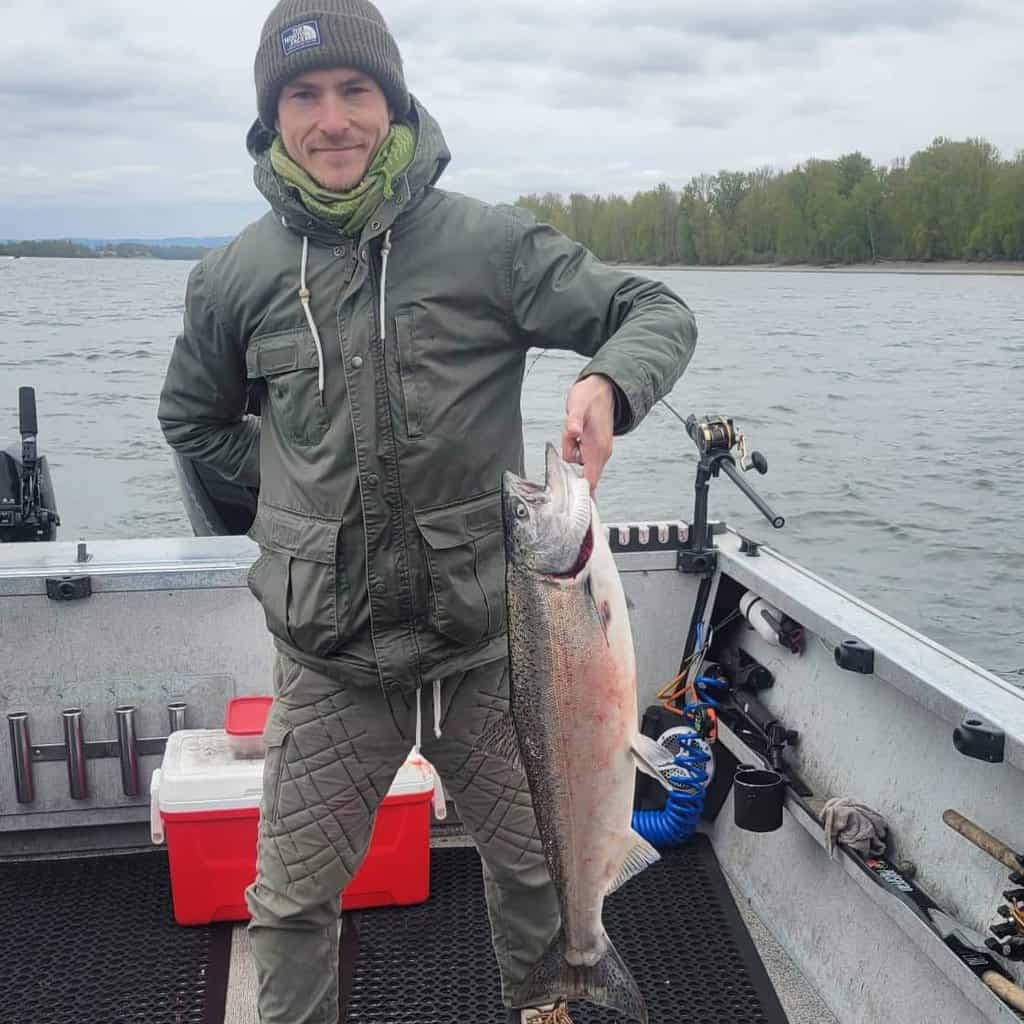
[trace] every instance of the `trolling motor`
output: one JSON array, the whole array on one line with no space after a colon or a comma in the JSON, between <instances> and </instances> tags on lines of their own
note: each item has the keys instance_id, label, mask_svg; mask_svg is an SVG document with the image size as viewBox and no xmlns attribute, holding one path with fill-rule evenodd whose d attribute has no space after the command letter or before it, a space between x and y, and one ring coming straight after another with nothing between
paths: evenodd
<instances>
[{"instance_id":1,"label":"trolling motor","mask_svg":"<svg viewBox=\"0 0 1024 1024\"><path fill-rule=\"evenodd\" d=\"M754 469L763 476L768 470L767 460L761 452L748 452L746 437L736 429L732 419L720 416L708 416L700 420L691 414L684 423L700 454L695 487L694 519L687 540L679 552L678 568L681 572L708 576L715 570L717 558L708 517L708 494L710 480L724 472L775 528L782 529L785 519L776 514L739 473L733 453L734 448L739 458L740 467L744 472Z\"/></svg>"},{"instance_id":2,"label":"trolling motor","mask_svg":"<svg viewBox=\"0 0 1024 1024\"><path fill-rule=\"evenodd\" d=\"M38 455L37 436L38 432L35 393L32 387L21 387L19 391L19 430L22 440L20 453L15 449L0 450L0 543L16 542L53 541L60 522L46 457Z\"/></svg>"}]
</instances>

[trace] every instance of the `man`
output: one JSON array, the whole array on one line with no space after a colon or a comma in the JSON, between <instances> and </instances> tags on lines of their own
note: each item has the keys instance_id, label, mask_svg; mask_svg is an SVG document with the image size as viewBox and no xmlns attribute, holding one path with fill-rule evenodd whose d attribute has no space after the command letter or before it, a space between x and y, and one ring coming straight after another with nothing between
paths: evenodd
<instances>
[{"instance_id":1,"label":"man","mask_svg":"<svg viewBox=\"0 0 1024 1024\"><path fill-rule=\"evenodd\" d=\"M195 268L188 284L184 329L174 348L158 413L169 444L233 481L261 488L252 535L262 550L248 577L276 642L275 701L269 716L257 879L247 894L263 1024L336 1021L338 896L366 853L376 807L415 741L438 769L482 858L492 936L511 1022L572 1024L563 1000L541 1007L514 1006L514 993L559 927L559 910L540 845L525 777L492 740L509 729L500 474L523 466L520 389L529 346L564 347L592 357L569 394L562 446L596 488L616 434L632 429L682 373L695 347L695 324L687 307L664 286L599 265L585 250L515 208L494 208L434 187L450 158L438 124L407 91L400 53L379 12L368 0L280 0L263 29L254 68L259 118L247 137L258 186L273 210ZM244 413L257 400L259 421Z\"/></svg>"}]
</instances>

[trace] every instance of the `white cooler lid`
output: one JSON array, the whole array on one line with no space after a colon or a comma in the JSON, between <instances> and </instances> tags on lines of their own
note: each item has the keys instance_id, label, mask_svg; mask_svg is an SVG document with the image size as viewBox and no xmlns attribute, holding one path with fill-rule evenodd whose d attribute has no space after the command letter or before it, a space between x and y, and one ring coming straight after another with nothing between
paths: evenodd
<instances>
[{"instance_id":1,"label":"white cooler lid","mask_svg":"<svg viewBox=\"0 0 1024 1024\"><path fill-rule=\"evenodd\" d=\"M161 768L154 773L151 788L154 807L165 813L184 813L222 809L242 809L258 807L262 792L263 759L243 759L235 755L224 730L180 730L171 734L167 743ZM433 769L421 756L411 754L396 775L388 796L400 796L431 792L434 787Z\"/></svg>"},{"instance_id":2,"label":"white cooler lid","mask_svg":"<svg viewBox=\"0 0 1024 1024\"><path fill-rule=\"evenodd\" d=\"M215 809L258 807L262 791L263 759L241 759L235 755L223 730L179 730L169 736L161 765L158 789L159 809L168 813L182 813Z\"/></svg>"}]
</instances>

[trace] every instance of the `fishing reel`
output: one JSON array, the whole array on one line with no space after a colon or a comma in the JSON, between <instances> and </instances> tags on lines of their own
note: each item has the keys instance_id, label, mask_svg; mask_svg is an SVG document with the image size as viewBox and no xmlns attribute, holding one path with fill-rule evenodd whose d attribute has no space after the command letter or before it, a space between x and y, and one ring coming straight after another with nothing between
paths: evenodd
<instances>
[{"instance_id":1,"label":"fishing reel","mask_svg":"<svg viewBox=\"0 0 1024 1024\"><path fill-rule=\"evenodd\" d=\"M761 452L749 450L746 436L736 428L732 419L722 416L708 416L698 421L692 414L686 421L686 429L703 457L730 453L735 447L740 467L744 472L754 468L759 474L764 475L768 468L767 460Z\"/></svg>"},{"instance_id":2,"label":"fishing reel","mask_svg":"<svg viewBox=\"0 0 1024 1024\"><path fill-rule=\"evenodd\" d=\"M998 922L991 925L989 930L994 937L986 939L985 945L989 948L1012 961L1024 961L1024 887L1024 876L1017 872L1010 874L1010 882L1016 887L1002 893L1006 903L997 907Z\"/></svg>"},{"instance_id":3,"label":"fishing reel","mask_svg":"<svg viewBox=\"0 0 1024 1024\"><path fill-rule=\"evenodd\" d=\"M710 416L698 421L692 414L686 421L687 432L694 441L702 455L717 452L731 451L742 435L735 430L732 419L720 416Z\"/></svg>"}]
</instances>

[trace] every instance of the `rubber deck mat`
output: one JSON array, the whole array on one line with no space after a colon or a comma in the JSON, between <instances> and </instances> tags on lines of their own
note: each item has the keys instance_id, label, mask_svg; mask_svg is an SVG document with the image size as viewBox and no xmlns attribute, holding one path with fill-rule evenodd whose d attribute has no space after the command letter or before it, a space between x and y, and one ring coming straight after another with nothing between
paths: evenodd
<instances>
[{"instance_id":1,"label":"rubber deck mat","mask_svg":"<svg viewBox=\"0 0 1024 1024\"><path fill-rule=\"evenodd\" d=\"M5 1024L220 1024L223 1020L231 940L231 926L181 928L173 921L166 853L157 852L100 858L0 864L0 1023Z\"/></svg>"},{"instance_id":2,"label":"rubber deck mat","mask_svg":"<svg viewBox=\"0 0 1024 1024\"><path fill-rule=\"evenodd\" d=\"M707 838L699 834L684 847L663 853L663 860L631 881L606 901L604 917L605 927L636 980L647 1004L650 1024L786 1024L786 1017L721 873ZM347 1024L507 1024L492 950L479 859L473 848L445 848L432 850L431 899L420 906L345 913L342 946L342 1020ZM575 1024L622 1024L621 1015L579 1002L571 1007Z\"/></svg>"}]
</instances>

